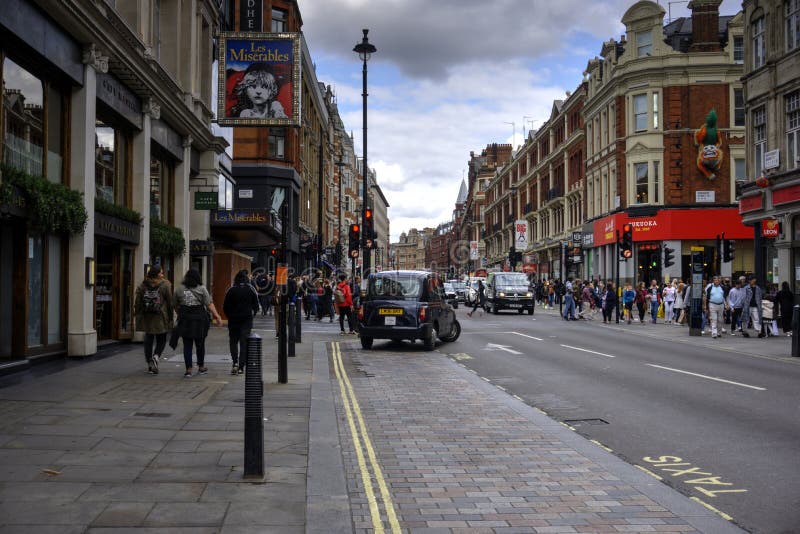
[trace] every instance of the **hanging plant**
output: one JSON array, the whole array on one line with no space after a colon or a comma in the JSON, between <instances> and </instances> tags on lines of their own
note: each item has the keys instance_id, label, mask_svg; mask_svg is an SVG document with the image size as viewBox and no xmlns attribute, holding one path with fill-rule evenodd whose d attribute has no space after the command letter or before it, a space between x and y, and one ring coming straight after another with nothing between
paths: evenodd
<instances>
[{"instance_id":1,"label":"hanging plant","mask_svg":"<svg viewBox=\"0 0 800 534\"><path fill-rule=\"evenodd\" d=\"M83 194L62 184L52 182L41 176L34 176L15 168L5 165L0 165L3 181L0 185L0 203L8 203L13 197L13 187L18 188L25 200L30 225L33 229L48 233L62 233L73 235L82 233L85 229L88 220L88 216L83 199Z\"/></svg>"},{"instance_id":2,"label":"hanging plant","mask_svg":"<svg viewBox=\"0 0 800 534\"><path fill-rule=\"evenodd\" d=\"M185 239L181 229L164 223L154 218L150 223L150 249L151 255L158 256L174 255L179 256L185 252Z\"/></svg>"},{"instance_id":3,"label":"hanging plant","mask_svg":"<svg viewBox=\"0 0 800 534\"><path fill-rule=\"evenodd\" d=\"M136 211L107 201L101 198L97 197L95 199L95 212L130 222L137 225L141 223L143 219L140 213Z\"/></svg>"}]
</instances>

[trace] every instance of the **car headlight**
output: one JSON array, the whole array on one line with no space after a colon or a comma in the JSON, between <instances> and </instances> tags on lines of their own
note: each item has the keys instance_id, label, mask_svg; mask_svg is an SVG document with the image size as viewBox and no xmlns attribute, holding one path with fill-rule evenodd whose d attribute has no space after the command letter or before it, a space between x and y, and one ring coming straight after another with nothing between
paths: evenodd
<instances>
[{"instance_id":1,"label":"car headlight","mask_svg":"<svg viewBox=\"0 0 800 534\"><path fill-rule=\"evenodd\" d=\"M526 297L531 297L533 296L532 292L527 292L526 295Z\"/></svg>"},{"instance_id":2,"label":"car headlight","mask_svg":"<svg viewBox=\"0 0 800 534\"><path fill-rule=\"evenodd\" d=\"M505 293L503 292L498 292L498 296L501 297L505 297Z\"/></svg>"}]
</instances>

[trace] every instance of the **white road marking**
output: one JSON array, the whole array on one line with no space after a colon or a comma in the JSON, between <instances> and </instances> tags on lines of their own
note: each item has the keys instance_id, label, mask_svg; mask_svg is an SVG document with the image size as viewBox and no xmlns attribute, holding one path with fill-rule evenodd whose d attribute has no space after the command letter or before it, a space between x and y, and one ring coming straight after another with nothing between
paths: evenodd
<instances>
[{"instance_id":1,"label":"white road marking","mask_svg":"<svg viewBox=\"0 0 800 534\"><path fill-rule=\"evenodd\" d=\"M745 384L714 377L677 369L662 366L653 364L645 364L652 367L661 369L693 376L715 381L739 386L756 390L761 391L766 391L766 388L755 386Z\"/></svg>"},{"instance_id":2,"label":"white road marking","mask_svg":"<svg viewBox=\"0 0 800 534\"><path fill-rule=\"evenodd\" d=\"M508 332L508 333L517 335L523 337L524 337L538 341L543 341L543 339L541 338L536 337L517 332L511 331L513 332Z\"/></svg>"},{"instance_id":3,"label":"white road marking","mask_svg":"<svg viewBox=\"0 0 800 534\"><path fill-rule=\"evenodd\" d=\"M519 355L523 354L523 353L510 348L509 346L490 343L488 343L484 350L494 351L496 350L500 350L508 352L512 354Z\"/></svg>"},{"instance_id":4,"label":"white road marking","mask_svg":"<svg viewBox=\"0 0 800 534\"><path fill-rule=\"evenodd\" d=\"M594 354L610 358L615 358L616 356L598 352L582 348L566 345L562 344L559 346L571 349L580 351Z\"/></svg>"}]
</instances>

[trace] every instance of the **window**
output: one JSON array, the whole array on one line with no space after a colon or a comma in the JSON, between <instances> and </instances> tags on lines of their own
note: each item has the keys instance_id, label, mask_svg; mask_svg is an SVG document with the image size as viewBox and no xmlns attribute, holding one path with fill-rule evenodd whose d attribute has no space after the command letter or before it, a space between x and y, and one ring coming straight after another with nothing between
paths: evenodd
<instances>
[{"instance_id":1,"label":"window","mask_svg":"<svg viewBox=\"0 0 800 534\"><path fill-rule=\"evenodd\" d=\"M636 33L637 52L637 57L643 57L650 56L652 52L652 34L650 31Z\"/></svg>"},{"instance_id":2,"label":"window","mask_svg":"<svg viewBox=\"0 0 800 534\"><path fill-rule=\"evenodd\" d=\"M647 94L641 94L633 96L634 106L634 128L636 132L645 131L647 130Z\"/></svg>"},{"instance_id":3,"label":"window","mask_svg":"<svg viewBox=\"0 0 800 534\"><path fill-rule=\"evenodd\" d=\"M787 138L787 169L791 169L800 167L800 91L795 91L785 97Z\"/></svg>"},{"instance_id":4,"label":"window","mask_svg":"<svg viewBox=\"0 0 800 534\"><path fill-rule=\"evenodd\" d=\"M659 93L653 93L653 128L657 129L659 126Z\"/></svg>"},{"instance_id":5,"label":"window","mask_svg":"<svg viewBox=\"0 0 800 534\"><path fill-rule=\"evenodd\" d=\"M152 40L154 56L156 60L160 60L161 42L160 28L161 16L161 0L153 0L153 42Z\"/></svg>"},{"instance_id":6,"label":"window","mask_svg":"<svg viewBox=\"0 0 800 534\"><path fill-rule=\"evenodd\" d=\"M285 32L287 24L287 12L283 10L279 9L272 9L271 31L276 33Z\"/></svg>"},{"instance_id":7,"label":"window","mask_svg":"<svg viewBox=\"0 0 800 534\"><path fill-rule=\"evenodd\" d=\"M635 194L636 203L641 204L648 203L649 195L648 197L649 188L648 165L647 163L636 163L634 166L636 190L636 196Z\"/></svg>"},{"instance_id":8,"label":"window","mask_svg":"<svg viewBox=\"0 0 800 534\"><path fill-rule=\"evenodd\" d=\"M761 67L765 64L766 51L765 46L765 32L764 17L760 17L753 22L752 29L752 33L753 65L753 69L757 69Z\"/></svg>"},{"instance_id":9,"label":"window","mask_svg":"<svg viewBox=\"0 0 800 534\"><path fill-rule=\"evenodd\" d=\"M745 126L745 103L744 96L742 88L734 88L734 126L738 126L741 127Z\"/></svg>"},{"instance_id":10,"label":"window","mask_svg":"<svg viewBox=\"0 0 800 534\"><path fill-rule=\"evenodd\" d=\"M742 64L744 59L744 40L743 36L733 36L733 57L734 63Z\"/></svg>"},{"instance_id":11,"label":"window","mask_svg":"<svg viewBox=\"0 0 800 534\"><path fill-rule=\"evenodd\" d=\"M150 214L151 218L159 220L167 224L172 224L172 203L174 168L172 162L165 158L156 155L151 157L150 168Z\"/></svg>"},{"instance_id":12,"label":"window","mask_svg":"<svg viewBox=\"0 0 800 534\"><path fill-rule=\"evenodd\" d=\"M753 134L754 156L754 168L756 177L760 176L763 170L764 159L764 155L766 147L766 110L763 106L753 111Z\"/></svg>"},{"instance_id":13,"label":"window","mask_svg":"<svg viewBox=\"0 0 800 534\"><path fill-rule=\"evenodd\" d=\"M786 47L787 51L800 47L800 0L787 0L785 4L786 36Z\"/></svg>"},{"instance_id":14,"label":"window","mask_svg":"<svg viewBox=\"0 0 800 534\"><path fill-rule=\"evenodd\" d=\"M4 132L3 145L3 163L37 176L43 175L44 169L43 155L44 147L44 91L42 81L9 59L5 59L3 66L3 128Z\"/></svg>"},{"instance_id":15,"label":"window","mask_svg":"<svg viewBox=\"0 0 800 534\"><path fill-rule=\"evenodd\" d=\"M281 128L271 128L269 134L268 144L269 156L270 158L279 159L283 159L285 156L285 129Z\"/></svg>"},{"instance_id":16,"label":"window","mask_svg":"<svg viewBox=\"0 0 800 534\"><path fill-rule=\"evenodd\" d=\"M233 194L234 186L233 182L223 175L220 175L218 179L218 209L223 210L233 210Z\"/></svg>"},{"instance_id":17,"label":"window","mask_svg":"<svg viewBox=\"0 0 800 534\"><path fill-rule=\"evenodd\" d=\"M97 119L95 129L95 196L111 203L123 206L128 206L128 157L130 139L126 132L116 129L99 119Z\"/></svg>"},{"instance_id":18,"label":"window","mask_svg":"<svg viewBox=\"0 0 800 534\"><path fill-rule=\"evenodd\" d=\"M746 181L746 163L745 159L734 159L734 177L735 181L739 182Z\"/></svg>"},{"instance_id":19,"label":"window","mask_svg":"<svg viewBox=\"0 0 800 534\"><path fill-rule=\"evenodd\" d=\"M660 186L659 184L660 180L659 176L660 168L660 161L653 161L653 203L659 203L659 190Z\"/></svg>"}]
</instances>

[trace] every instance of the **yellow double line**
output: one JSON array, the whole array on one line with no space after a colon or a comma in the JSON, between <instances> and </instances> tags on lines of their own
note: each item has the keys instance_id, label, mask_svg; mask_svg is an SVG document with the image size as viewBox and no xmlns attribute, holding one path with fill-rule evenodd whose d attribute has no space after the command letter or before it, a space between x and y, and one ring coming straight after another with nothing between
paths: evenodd
<instances>
[{"instance_id":1,"label":"yellow double line","mask_svg":"<svg viewBox=\"0 0 800 534\"><path fill-rule=\"evenodd\" d=\"M385 532L377 498L374 491L374 483L378 486L392 534L402 534L394 508L391 497L366 428L356 396L342 362L340 343L334 342L332 346L334 369L337 377L349 427L357 457L358 464L369 507L372 522L375 534L381 534ZM365 457L365 451L373 474L370 473Z\"/></svg>"}]
</instances>

